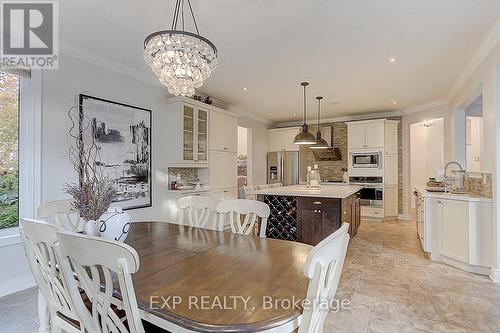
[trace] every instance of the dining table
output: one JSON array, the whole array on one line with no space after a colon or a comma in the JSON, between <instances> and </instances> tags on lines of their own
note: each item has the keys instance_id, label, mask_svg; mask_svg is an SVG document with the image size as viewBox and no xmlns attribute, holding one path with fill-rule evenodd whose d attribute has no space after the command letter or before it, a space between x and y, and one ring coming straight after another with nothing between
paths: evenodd
<instances>
[{"instance_id":1,"label":"dining table","mask_svg":"<svg viewBox=\"0 0 500 333\"><path fill-rule=\"evenodd\" d=\"M171 332L291 332L299 326L302 313L302 300L306 299L309 280L302 271L308 256L313 247L309 245L290 241L235 234L228 231L217 231L158 221L132 222L125 243L133 247L139 255L140 267L132 277L141 319ZM41 318L40 332L48 331L50 327L48 322L43 323ZM39 295L39 306L44 306L44 301ZM118 291L117 298L121 298Z\"/></svg>"},{"instance_id":2,"label":"dining table","mask_svg":"<svg viewBox=\"0 0 500 333\"><path fill-rule=\"evenodd\" d=\"M302 243L237 234L163 222L138 222L131 225L128 237L125 242L137 251L140 259L140 268L132 277L141 316L145 320L172 332L248 332L281 331L286 326L293 331L298 325L302 311L301 302L306 296L309 280L303 273L304 264L312 247Z\"/></svg>"}]
</instances>

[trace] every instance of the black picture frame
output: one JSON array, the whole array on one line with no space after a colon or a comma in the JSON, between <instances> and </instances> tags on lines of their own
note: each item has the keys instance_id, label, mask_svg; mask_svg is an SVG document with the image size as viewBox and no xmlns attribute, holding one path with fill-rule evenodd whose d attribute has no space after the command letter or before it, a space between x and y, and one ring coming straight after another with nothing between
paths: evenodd
<instances>
[{"instance_id":1,"label":"black picture frame","mask_svg":"<svg viewBox=\"0 0 500 333\"><path fill-rule=\"evenodd\" d=\"M148 109L85 94L79 94L79 125L81 130L85 117L92 118L92 122L102 125L102 136L111 137L111 139L105 140L98 139L98 144L102 151L105 151L104 146L110 149L109 145L115 143L122 143L117 137L123 137L122 133L112 128L112 124L106 134L106 124L102 121L106 112L110 113L112 109L121 116L119 121L125 121L123 113L129 112L137 113L141 113L142 117L146 117L145 128L147 135L147 191L147 198L142 198L146 200L135 199L124 189L129 185L133 185L138 186L139 183L135 184L131 183L132 178L140 178L136 176L115 178L110 176L111 179L115 180L119 191L119 197L113 204L127 210L152 207L153 193L152 164L152 111ZM130 165L129 170L123 170L122 174L132 172L134 166L133 161L128 160L124 160L122 165L112 165L113 168L124 168ZM134 134L130 134L135 138L135 128L136 130L141 124L131 124L129 130ZM104 156L102 162L105 166L105 171L110 165ZM144 188L144 182L140 182L140 187ZM99 105L103 106L103 109L98 109ZM123 152L124 156L131 153ZM113 130L113 135L108 134ZM89 107L88 103L94 103ZM123 114L119 113L122 108ZM128 178L126 181L122 178ZM93 114L89 115L89 111ZM108 176L111 172L107 172ZM101 116L98 120L98 115ZM117 146L116 149L121 148Z\"/></svg>"}]
</instances>

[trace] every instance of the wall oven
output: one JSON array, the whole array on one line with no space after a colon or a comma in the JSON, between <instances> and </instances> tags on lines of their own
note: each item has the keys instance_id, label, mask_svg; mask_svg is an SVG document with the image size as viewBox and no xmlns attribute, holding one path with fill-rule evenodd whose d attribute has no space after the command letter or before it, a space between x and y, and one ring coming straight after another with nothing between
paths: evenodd
<instances>
[{"instance_id":1,"label":"wall oven","mask_svg":"<svg viewBox=\"0 0 500 333\"><path fill-rule=\"evenodd\" d=\"M375 168L380 169L382 168L382 151L373 151L371 152L353 152L351 159L352 168L357 169L371 168L371 169Z\"/></svg>"}]
</instances>

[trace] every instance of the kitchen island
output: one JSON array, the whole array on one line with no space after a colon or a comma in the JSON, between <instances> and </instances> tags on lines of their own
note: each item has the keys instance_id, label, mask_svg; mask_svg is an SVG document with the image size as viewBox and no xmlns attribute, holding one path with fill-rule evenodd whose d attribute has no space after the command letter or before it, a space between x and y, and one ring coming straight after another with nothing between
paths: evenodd
<instances>
[{"instance_id":1,"label":"kitchen island","mask_svg":"<svg viewBox=\"0 0 500 333\"><path fill-rule=\"evenodd\" d=\"M260 190L256 192L258 200L264 202L269 205L271 212L268 222L266 232L267 237L301 242L306 244L315 245L338 229L345 222L350 224L349 231L351 237L355 235L360 223L360 201L358 193L363 188L359 186L325 184L320 189L309 189L304 185L293 185Z\"/></svg>"}]
</instances>

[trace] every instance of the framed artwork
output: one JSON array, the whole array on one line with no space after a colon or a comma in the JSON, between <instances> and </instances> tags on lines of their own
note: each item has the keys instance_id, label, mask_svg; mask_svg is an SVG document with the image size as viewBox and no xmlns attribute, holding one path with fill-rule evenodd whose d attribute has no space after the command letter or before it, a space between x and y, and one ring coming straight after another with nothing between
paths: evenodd
<instances>
[{"instance_id":1,"label":"framed artwork","mask_svg":"<svg viewBox=\"0 0 500 333\"><path fill-rule=\"evenodd\" d=\"M104 175L115 182L118 193L117 199L115 199L114 204L126 210L131 209L148 207L152 205L151 142L151 110L81 94L79 98L79 106L80 128L84 122L84 118L90 125L91 131L95 136L99 150L98 164L103 168Z\"/></svg>"}]
</instances>

